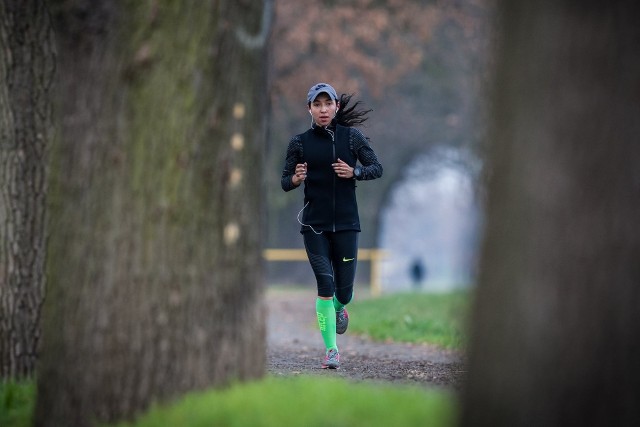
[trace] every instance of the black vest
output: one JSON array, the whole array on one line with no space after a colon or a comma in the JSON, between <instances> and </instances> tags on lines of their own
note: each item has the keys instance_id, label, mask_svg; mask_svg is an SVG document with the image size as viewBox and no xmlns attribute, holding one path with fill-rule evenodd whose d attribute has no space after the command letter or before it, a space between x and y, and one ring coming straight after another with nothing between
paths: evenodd
<instances>
[{"instance_id":1,"label":"black vest","mask_svg":"<svg viewBox=\"0 0 640 427\"><path fill-rule=\"evenodd\" d=\"M303 158L303 162L307 162L307 176L304 182L305 207L302 217L303 224L312 226L316 231L340 231L351 230L360 231L359 217L355 191L356 181L352 178L347 179L338 177L334 171L332 165L339 158L352 167L356 166L357 157L350 147L350 128L337 124L332 136L332 130L316 126L301 135ZM302 226L301 232L308 231L310 227Z\"/></svg>"}]
</instances>

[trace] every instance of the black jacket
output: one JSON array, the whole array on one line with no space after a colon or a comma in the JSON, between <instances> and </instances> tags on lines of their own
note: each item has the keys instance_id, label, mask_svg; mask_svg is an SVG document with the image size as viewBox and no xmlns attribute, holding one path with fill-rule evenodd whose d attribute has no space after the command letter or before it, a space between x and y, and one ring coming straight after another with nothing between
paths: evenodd
<instances>
[{"instance_id":1,"label":"black jacket","mask_svg":"<svg viewBox=\"0 0 640 427\"><path fill-rule=\"evenodd\" d=\"M299 218L302 223L301 232L308 230L310 225L316 231L340 231L351 230L360 231L360 225L355 191L356 179L338 178L331 165L339 158L352 167L356 167L358 160L362 166L359 180L368 180L381 177L383 170L367 139L358 129L337 125L327 128L314 125L310 130L293 137L288 145L285 164L281 180L283 191L289 191L295 188L291 180L295 172L295 166L299 163L307 162L307 176L304 182L304 208Z\"/></svg>"}]
</instances>

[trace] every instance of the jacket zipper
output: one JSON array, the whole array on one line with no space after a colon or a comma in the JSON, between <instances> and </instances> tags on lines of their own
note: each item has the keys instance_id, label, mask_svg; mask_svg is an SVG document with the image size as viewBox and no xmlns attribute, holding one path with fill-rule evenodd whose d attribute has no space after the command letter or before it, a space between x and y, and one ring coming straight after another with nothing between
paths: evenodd
<instances>
[{"instance_id":1,"label":"jacket zipper","mask_svg":"<svg viewBox=\"0 0 640 427\"><path fill-rule=\"evenodd\" d=\"M332 215L333 221L332 227L334 233L336 230L336 176L333 172L333 195L332 200L333 210ZM332 140L332 146L333 158L332 156L334 162L337 161L336 157L335 134L332 130L326 129L330 135ZM337 127L336 130L337 132Z\"/></svg>"}]
</instances>

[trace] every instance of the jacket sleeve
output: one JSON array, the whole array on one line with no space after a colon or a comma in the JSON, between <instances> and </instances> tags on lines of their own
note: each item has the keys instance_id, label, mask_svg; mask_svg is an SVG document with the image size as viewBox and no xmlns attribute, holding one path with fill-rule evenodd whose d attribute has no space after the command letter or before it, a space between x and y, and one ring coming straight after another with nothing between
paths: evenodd
<instances>
[{"instance_id":1,"label":"jacket sleeve","mask_svg":"<svg viewBox=\"0 0 640 427\"><path fill-rule=\"evenodd\" d=\"M285 163L281 178L281 186L284 191L290 191L299 187L294 185L292 181L292 177L295 173L295 168L297 164L302 162L302 143L300 137L297 135L292 138L289 143L287 149Z\"/></svg>"},{"instance_id":2,"label":"jacket sleeve","mask_svg":"<svg viewBox=\"0 0 640 427\"><path fill-rule=\"evenodd\" d=\"M383 173L383 167L379 162L375 153L371 147L367 138L359 129L351 128L350 137L350 143L354 152L362 166L362 172L358 180L371 180L381 177Z\"/></svg>"}]
</instances>

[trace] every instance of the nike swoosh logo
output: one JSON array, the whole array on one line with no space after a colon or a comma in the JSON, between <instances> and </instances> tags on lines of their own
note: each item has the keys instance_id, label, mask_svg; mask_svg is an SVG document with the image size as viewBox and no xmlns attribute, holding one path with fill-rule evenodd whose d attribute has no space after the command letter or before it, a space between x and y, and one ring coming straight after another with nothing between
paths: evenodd
<instances>
[{"instance_id":1,"label":"nike swoosh logo","mask_svg":"<svg viewBox=\"0 0 640 427\"><path fill-rule=\"evenodd\" d=\"M341 261L346 262L352 261L355 259L353 258L349 258L343 257L343 260Z\"/></svg>"}]
</instances>

